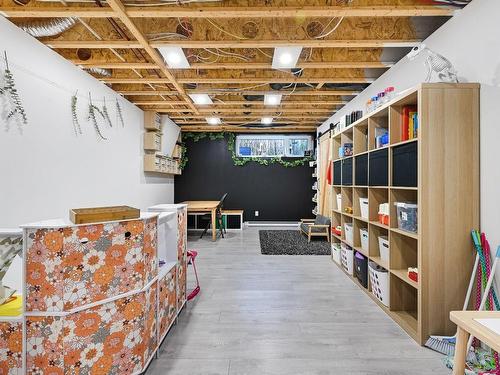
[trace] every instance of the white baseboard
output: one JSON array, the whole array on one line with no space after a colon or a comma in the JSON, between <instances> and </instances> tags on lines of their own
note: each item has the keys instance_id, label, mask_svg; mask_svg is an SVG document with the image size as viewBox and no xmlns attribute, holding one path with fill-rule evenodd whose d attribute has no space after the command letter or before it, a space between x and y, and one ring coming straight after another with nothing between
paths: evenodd
<instances>
[{"instance_id":1,"label":"white baseboard","mask_svg":"<svg viewBox=\"0 0 500 375\"><path fill-rule=\"evenodd\" d=\"M261 221L248 221L244 223L246 228L247 227L298 227L299 223L300 222L281 222Z\"/></svg>"}]
</instances>

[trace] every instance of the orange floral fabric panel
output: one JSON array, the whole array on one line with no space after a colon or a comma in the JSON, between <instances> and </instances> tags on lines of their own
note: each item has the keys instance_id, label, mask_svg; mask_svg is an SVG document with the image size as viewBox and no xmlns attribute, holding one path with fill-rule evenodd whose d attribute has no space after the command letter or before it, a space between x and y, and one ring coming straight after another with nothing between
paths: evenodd
<instances>
[{"instance_id":1,"label":"orange floral fabric panel","mask_svg":"<svg viewBox=\"0 0 500 375\"><path fill-rule=\"evenodd\" d=\"M174 267L164 278L158 281L159 293L159 309L158 313L160 325L159 330L159 338L162 339L166 333L170 325L176 316L177 310L176 287L176 268Z\"/></svg>"},{"instance_id":2,"label":"orange floral fabric panel","mask_svg":"<svg viewBox=\"0 0 500 375\"><path fill-rule=\"evenodd\" d=\"M157 237L156 218L146 220L146 224L141 220L136 220L103 224L78 226L58 229L41 229L28 231L26 278L27 284L26 306L28 311L61 312L131 291L141 289L157 275L157 262L156 249Z\"/></svg>"},{"instance_id":3,"label":"orange floral fabric panel","mask_svg":"<svg viewBox=\"0 0 500 375\"><path fill-rule=\"evenodd\" d=\"M150 282L158 273L157 248L157 217L153 217L145 221L144 236L144 259L146 275L146 283Z\"/></svg>"},{"instance_id":4,"label":"orange floral fabric panel","mask_svg":"<svg viewBox=\"0 0 500 375\"><path fill-rule=\"evenodd\" d=\"M178 210L178 240L177 249L178 254L177 277L177 308L180 309L186 301L186 297L187 253L187 208L183 208Z\"/></svg>"},{"instance_id":5,"label":"orange floral fabric panel","mask_svg":"<svg viewBox=\"0 0 500 375\"><path fill-rule=\"evenodd\" d=\"M0 322L0 375L22 375L22 351L23 339L22 335L23 327L23 322Z\"/></svg>"},{"instance_id":6,"label":"orange floral fabric panel","mask_svg":"<svg viewBox=\"0 0 500 375\"><path fill-rule=\"evenodd\" d=\"M40 229L38 230L28 230L26 264L26 307L27 311L61 311L63 307L64 279L63 254L64 234L63 229Z\"/></svg>"},{"instance_id":7,"label":"orange floral fabric panel","mask_svg":"<svg viewBox=\"0 0 500 375\"><path fill-rule=\"evenodd\" d=\"M125 375L135 373L141 370L143 366L143 358L145 347L143 336L146 300L144 292L127 297L73 314L66 318L65 325L64 352L64 366L66 374L116 374Z\"/></svg>"},{"instance_id":8,"label":"orange floral fabric panel","mask_svg":"<svg viewBox=\"0 0 500 375\"><path fill-rule=\"evenodd\" d=\"M145 320L145 328L143 332L143 341L145 344L145 348L143 360L143 363L146 364L155 351L157 347L158 340L157 325L157 283L155 283L146 291Z\"/></svg>"},{"instance_id":9,"label":"orange floral fabric panel","mask_svg":"<svg viewBox=\"0 0 500 375\"><path fill-rule=\"evenodd\" d=\"M64 374L63 337L65 333L63 325L64 322L62 317L28 317L26 321L26 332L27 336L26 345L26 372L28 375L49 374L60 375Z\"/></svg>"}]
</instances>

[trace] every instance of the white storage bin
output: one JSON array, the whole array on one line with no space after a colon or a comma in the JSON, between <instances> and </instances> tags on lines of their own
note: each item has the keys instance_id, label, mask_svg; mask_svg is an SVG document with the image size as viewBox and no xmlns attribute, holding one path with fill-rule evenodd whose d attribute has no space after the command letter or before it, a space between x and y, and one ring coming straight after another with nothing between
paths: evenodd
<instances>
[{"instance_id":1,"label":"white storage bin","mask_svg":"<svg viewBox=\"0 0 500 375\"><path fill-rule=\"evenodd\" d=\"M340 243L332 243L331 246L332 259L338 264L341 264L341 247Z\"/></svg>"},{"instance_id":2,"label":"white storage bin","mask_svg":"<svg viewBox=\"0 0 500 375\"><path fill-rule=\"evenodd\" d=\"M385 264L389 264L390 255L389 248L389 241L387 236L379 236L378 239L380 256L382 260L383 261L387 263Z\"/></svg>"},{"instance_id":3,"label":"white storage bin","mask_svg":"<svg viewBox=\"0 0 500 375\"><path fill-rule=\"evenodd\" d=\"M349 275L353 275L353 249L349 246L343 243L341 245L341 262L342 266L346 271Z\"/></svg>"},{"instance_id":4,"label":"white storage bin","mask_svg":"<svg viewBox=\"0 0 500 375\"><path fill-rule=\"evenodd\" d=\"M369 213L368 198L359 198L360 209L361 215L362 218L368 220Z\"/></svg>"},{"instance_id":5,"label":"white storage bin","mask_svg":"<svg viewBox=\"0 0 500 375\"><path fill-rule=\"evenodd\" d=\"M344 226L345 239L349 244L353 244L353 225L350 223L345 223Z\"/></svg>"},{"instance_id":6,"label":"white storage bin","mask_svg":"<svg viewBox=\"0 0 500 375\"><path fill-rule=\"evenodd\" d=\"M367 254L368 254L369 248L369 243L368 230L363 228L362 228L358 231L360 231L361 247L363 251Z\"/></svg>"},{"instance_id":7,"label":"white storage bin","mask_svg":"<svg viewBox=\"0 0 500 375\"><path fill-rule=\"evenodd\" d=\"M398 229L416 233L418 232L418 205L413 203L399 202L394 202L397 209Z\"/></svg>"},{"instance_id":8,"label":"white storage bin","mask_svg":"<svg viewBox=\"0 0 500 375\"><path fill-rule=\"evenodd\" d=\"M337 206L337 210L341 211L342 201L342 194L337 194L336 197Z\"/></svg>"},{"instance_id":9,"label":"white storage bin","mask_svg":"<svg viewBox=\"0 0 500 375\"><path fill-rule=\"evenodd\" d=\"M371 287L372 294L383 304L388 307L390 302L389 285L389 274L387 270L373 262L369 262L369 275Z\"/></svg>"}]
</instances>

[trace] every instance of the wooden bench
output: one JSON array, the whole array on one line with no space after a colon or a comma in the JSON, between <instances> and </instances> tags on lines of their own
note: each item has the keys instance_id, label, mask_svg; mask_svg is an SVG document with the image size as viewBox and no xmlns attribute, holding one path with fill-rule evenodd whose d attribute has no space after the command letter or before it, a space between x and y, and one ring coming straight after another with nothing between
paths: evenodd
<instances>
[{"instance_id":1,"label":"wooden bench","mask_svg":"<svg viewBox=\"0 0 500 375\"><path fill-rule=\"evenodd\" d=\"M240 232L243 228L243 218L244 210L234 209L223 209L222 211L222 215L225 216L226 216L226 227L228 226L227 216L239 216L239 228L228 228L226 229L232 230L230 229L236 230L240 230Z\"/></svg>"}]
</instances>

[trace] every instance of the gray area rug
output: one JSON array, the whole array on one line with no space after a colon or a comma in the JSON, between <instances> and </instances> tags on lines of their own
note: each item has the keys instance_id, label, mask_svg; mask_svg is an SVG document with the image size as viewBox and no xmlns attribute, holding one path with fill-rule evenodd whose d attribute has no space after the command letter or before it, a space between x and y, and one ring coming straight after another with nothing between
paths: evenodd
<instances>
[{"instance_id":1,"label":"gray area rug","mask_svg":"<svg viewBox=\"0 0 500 375\"><path fill-rule=\"evenodd\" d=\"M325 240L327 239L312 239L310 243L307 242L307 237L297 230L260 230L259 233L261 252L264 255L331 255L331 250L330 243Z\"/></svg>"}]
</instances>

